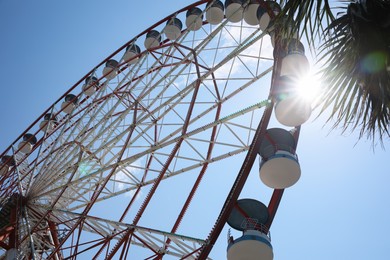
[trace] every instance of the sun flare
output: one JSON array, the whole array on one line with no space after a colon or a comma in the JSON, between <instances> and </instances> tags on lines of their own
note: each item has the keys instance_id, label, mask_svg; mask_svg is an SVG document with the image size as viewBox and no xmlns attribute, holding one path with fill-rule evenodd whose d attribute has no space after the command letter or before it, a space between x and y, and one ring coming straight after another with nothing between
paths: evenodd
<instances>
[{"instance_id":1,"label":"sun flare","mask_svg":"<svg viewBox=\"0 0 390 260\"><path fill-rule=\"evenodd\" d=\"M322 83L319 76L317 75L308 75L298 80L297 85L297 90L299 95L307 101L311 103L313 106L315 102L316 102L322 88Z\"/></svg>"}]
</instances>

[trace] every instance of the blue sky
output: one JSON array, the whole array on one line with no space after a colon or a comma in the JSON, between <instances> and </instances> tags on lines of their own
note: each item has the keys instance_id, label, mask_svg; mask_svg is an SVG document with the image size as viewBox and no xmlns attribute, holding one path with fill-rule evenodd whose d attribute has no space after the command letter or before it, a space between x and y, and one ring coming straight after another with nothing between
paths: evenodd
<instances>
[{"instance_id":1,"label":"blue sky","mask_svg":"<svg viewBox=\"0 0 390 260\"><path fill-rule=\"evenodd\" d=\"M0 60L0 76L1 80L0 109L2 116L0 128L0 151L4 149L56 100L98 63L137 34L161 19L193 1L109 1L22 1L0 0L0 33L1 37ZM388 186L390 180L386 152L379 145L373 151L372 142L364 140L358 141L358 131L354 133L342 133L337 130L331 131L329 126L322 127L326 118L322 117L316 120L311 119L303 126L297 150L302 169L302 177L296 185L286 190L271 230L275 260L330 259L338 260L347 259L388 259L390 224L390 212L388 200L390 193ZM257 195L257 199L262 200L262 191L250 183L241 197ZM225 259L225 248L223 244L227 233L222 233L223 240L218 245L214 254L214 259ZM388 138L383 144L388 148ZM196 216L199 212L193 215L196 224ZM258 177L252 176L250 181Z\"/></svg>"}]
</instances>

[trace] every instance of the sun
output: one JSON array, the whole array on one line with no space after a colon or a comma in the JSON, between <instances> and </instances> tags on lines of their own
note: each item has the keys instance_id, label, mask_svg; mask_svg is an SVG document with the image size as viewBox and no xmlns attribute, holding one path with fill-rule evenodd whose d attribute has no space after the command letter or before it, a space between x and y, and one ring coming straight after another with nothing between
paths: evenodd
<instances>
[{"instance_id":1,"label":"sun","mask_svg":"<svg viewBox=\"0 0 390 260\"><path fill-rule=\"evenodd\" d=\"M298 95L306 101L312 104L312 106L315 105L315 104L318 100L319 95L322 89L322 83L319 75L317 74L309 74L297 80L296 85L296 87Z\"/></svg>"}]
</instances>

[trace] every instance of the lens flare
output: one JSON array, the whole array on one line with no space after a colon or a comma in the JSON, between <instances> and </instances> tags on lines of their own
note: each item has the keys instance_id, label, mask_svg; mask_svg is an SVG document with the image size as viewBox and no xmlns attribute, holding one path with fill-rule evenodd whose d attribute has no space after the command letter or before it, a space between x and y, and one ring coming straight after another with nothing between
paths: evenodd
<instances>
[{"instance_id":1,"label":"lens flare","mask_svg":"<svg viewBox=\"0 0 390 260\"><path fill-rule=\"evenodd\" d=\"M367 73L377 73L386 69L386 54L382 52L378 51L379 52L373 52L367 55L361 62L360 67L361 65L361 70Z\"/></svg>"}]
</instances>

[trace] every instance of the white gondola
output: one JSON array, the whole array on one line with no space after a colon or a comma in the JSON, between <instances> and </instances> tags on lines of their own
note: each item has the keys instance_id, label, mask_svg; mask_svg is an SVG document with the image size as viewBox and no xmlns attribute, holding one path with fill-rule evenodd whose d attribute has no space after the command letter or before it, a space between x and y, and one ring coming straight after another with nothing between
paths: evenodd
<instances>
[{"instance_id":1,"label":"white gondola","mask_svg":"<svg viewBox=\"0 0 390 260\"><path fill-rule=\"evenodd\" d=\"M98 84L98 79L96 77L92 76L88 76L85 81L85 83L82 87L82 90L85 95L88 96L88 97L93 95L96 91Z\"/></svg>"},{"instance_id":2,"label":"white gondola","mask_svg":"<svg viewBox=\"0 0 390 260\"><path fill-rule=\"evenodd\" d=\"M151 49L155 48L159 46L161 41L161 37L160 32L159 32L155 30L150 30L146 35L146 36L145 40L144 45L146 49Z\"/></svg>"},{"instance_id":3,"label":"white gondola","mask_svg":"<svg viewBox=\"0 0 390 260\"><path fill-rule=\"evenodd\" d=\"M26 141L22 141L18 144L18 148L21 153L28 154L30 153L33 147L34 146L30 143Z\"/></svg>"},{"instance_id":4,"label":"white gondola","mask_svg":"<svg viewBox=\"0 0 390 260\"><path fill-rule=\"evenodd\" d=\"M305 98L299 93L297 84L299 84L299 81L293 78L286 76L281 76L275 83L274 91L275 107L275 116L278 121L282 124L286 126L293 127L299 126L306 122L310 118L312 110L310 101Z\"/></svg>"},{"instance_id":5,"label":"white gondola","mask_svg":"<svg viewBox=\"0 0 390 260\"><path fill-rule=\"evenodd\" d=\"M138 60L139 59L138 57L141 52L141 50L139 46L135 44L129 44L131 45L127 46L126 51L123 58L125 62L126 62L129 64L135 64Z\"/></svg>"},{"instance_id":6,"label":"white gondola","mask_svg":"<svg viewBox=\"0 0 390 260\"><path fill-rule=\"evenodd\" d=\"M192 31L196 31L200 29L202 27L203 23L203 15L202 10L196 7L192 7L194 8L189 9L186 14L186 23L185 21L188 30Z\"/></svg>"},{"instance_id":7,"label":"white gondola","mask_svg":"<svg viewBox=\"0 0 390 260\"><path fill-rule=\"evenodd\" d=\"M10 168L11 167L16 165L14 157L9 155L5 155L1 158L0 167L0 176L3 176L7 174Z\"/></svg>"},{"instance_id":8,"label":"white gondola","mask_svg":"<svg viewBox=\"0 0 390 260\"><path fill-rule=\"evenodd\" d=\"M227 253L227 259L230 260L273 260L273 250L272 246L270 242L270 238L265 234L259 231L255 230L245 230L242 236L230 242L228 246Z\"/></svg>"},{"instance_id":9,"label":"white gondola","mask_svg":"<svg viewBox=\"0 0 390 260\"><path fill-rule=\"evenodd\" d=\"M178 38L180 37L182 28L183 26L182 22L177 18L175 17L169 20L168 20L164 29L164 32L166 36L169 40L174 41Z\"/></svg>"},{"instance_id":10,"label":"white gondola","mask_svg":"<svg viewBox=\"0 0 390 260\"><path fill-rule=\"evenodd\" d=\"M225 15L227 20L233 23L235 23L240 22L243 18L244 9L242 0L226 0L225 3Z\"/></svg>"},{"instance_id":11,"label":"white gondola","mask_svg":"<svg viewBox=\"0 0 390 260\"><path fill-rule=\"evenodd\" d=\"M248 5L245 7L244 14L244 20L247 24L252 25L258 25L259 23L259 21L257 17L257 11L260 5L258 0L250 0Z\"/></svg>"},{"instance_id":12,"label":"white gondola","mask_svg":"<svg viewBox=\"0 0 390 260\"><path fill-rule=\"evenodd\" d=\"M213 2L208 2L208 4L206 6L206 20L211 24L216 25L222 22L224 18L224 6L222 2L223 1L217 0Z\"/></svg>"},{"instance_id":13,"label":"white gondola","mask_svg":"<svg viewBox=\"0 0 390 260\"><path fill-rule=\"evenodd\" d=\"M46 115L45 113L44 119L40 124L40 130L44 132L51 132L55 127L57 123L56 117L52 114L51 113L47 113Z\"/></svg>"},{"instance_id":14,"label":"white gondola","mask_svg":"<svg viewBox=\"0 0 390 260\"><path fill-rule=\"evenodd\" d=\"M103 73L104 77L108 80L110 80L116 77L118 70L118 61L114 60L115 59L111 59L107 61L104 68L103 69Z\"/></svg>"},{"instance_id":15,"label":"white gondola","mask_svg":"<svg viewBox=\"0 0 390 260\"><path fill-rule=\"evenodd\" d=\"M268 9L263 7L264 6L259 6L258 10L257 11L257 16L259 23L260 29L263 31L267 30L268 27L270 23L273 19L276 16L281 12L281 8L278 3L277 3L274 1L265 1L264 5L268 5L270 10L273 12L273 16L268 13Z\"/></svg>"},{"instance_id":16,"label":"white gondola","mask_svg":"<svg viewBox=\"0 0 390 260\"><path fill-rule=\"evenodd\" d=\"M280 128L267 129L264 139L260 146L259 153L262 158L260 165L260 171L259 173L261 181L267 186L274 189L285 189L295 184L299 179L301 175L301 171L297 156L295 152L296 143L294 138L290 132Z\"/></svg>"},{"instance_id":17,"label":"white gondola","mask_svg":"<svg viewBox=\"0 0 390 260\"><path fill-rule=\"evenodd\" d=\"M67 114L69 114L73 111L76 106L78 102L78 98L74 95L72 94L68 94L65 98L64 102L61 105L61 110Z\"/></svg>"},{"instance_id":18,"label":"white gondola","mask_svg":"<svg viewBox=\"0 0 390 260\"><path fill-rule=\"evenodd\" d=\"M37 143L37 141L36 137L32 134L31 134L28 133L23 136L23 140L18 144L18 147L19 151L25 154L29 154L32 150L33 146Z\"/></svg>"},{"instance_id":19,"label":"white gondola","mask_svg":"<svg viewBox=\"0 0 390 260\"><path fill-rule=\"evenodd\" d=\"M2 176L6 175L9 170L9 166L5 164L1 163L0 164L0 176Z\"/></svg>"},{"instance_id":20,"label":"white gondola","mask_svg":"<svg viewBox=\"0 0 390 260\"><path fill-rule=\"evenodd\" d=\"M310 65L308 60L305 55L305 50L303 44L298 40L293 39L288 42L287 51L286 55L282 58L282 62L280 72L280 76L288 76L294 78L301 78L305 76L309 73L310 69Z\"/></svg>"}]
</instances>

